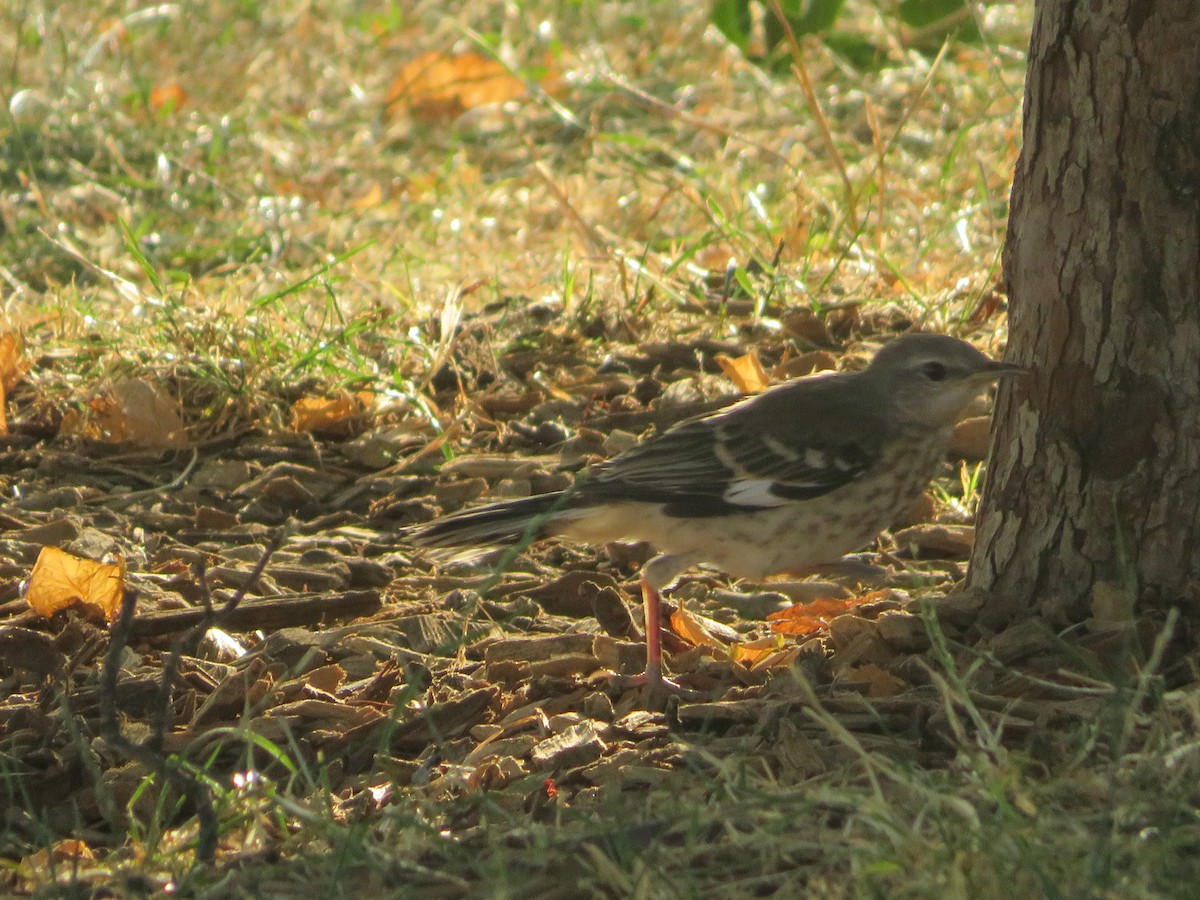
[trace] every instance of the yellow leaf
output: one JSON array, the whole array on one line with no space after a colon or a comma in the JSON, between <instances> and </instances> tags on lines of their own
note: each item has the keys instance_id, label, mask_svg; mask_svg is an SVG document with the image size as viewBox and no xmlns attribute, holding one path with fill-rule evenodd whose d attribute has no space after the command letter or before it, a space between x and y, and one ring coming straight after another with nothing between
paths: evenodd
<instances>
[{"instance_id":1,"label":"yellow leaf","mask_svg":"<svg viewBox=\"0 0 1200 900\"><path fill-rule=\"evenodd\" d=\"M755 352L753 351L735 359L723 354L717 355L715 358L725 375L744 393L758 393L766 389L769 385L769 379L762 365Z\"/></svg>"},{"instance_id":2,"label":"yellow leaf","mask_svg":"<svg viewBox=\"0 0 1200 900\"><path fill-rule=\"evenodd\" d=\"M733 660L753 669L759 663L778 653L781 649L781 639L776 636L767 636L753 640L737 643L730 648L730 655Z\"/></svg>"},{"instance_id":3,"label":"yellow leaf","mask_svg":"<svg viewBox=\"0 0 1200 900\"><path fill-rule=\"evenodd\" d=\"M344 392L335 398L315 397L302 398L293 404L292 413L292 427L295 432L305 433L344 430L355 420L362 416L373 399L372 394L365 392L354 394Z\"/></svg>"},{"instance_id":4,"label":"yellow leaf","mask_svg":"<svg viewBox=\"0 0 1200 900\"><path fill-rule=\"evenodd\" d=\"M23 343L19 336L11 332L5 332L0 337L0 388L9 393L22 379L29 368L29 364L23 357Z\"/></svg>"},{"instance_id":5,"label":"yellow leaf","mask_svg":"<svg viewBox=\"0 0 1200 900\"><path fill-rule=\"evenodd\" d=\"M793 663L800 651L800 647L795 645L778 649L761 658L751 662L742 661L753 671L763 671L776 668L785 668Z\"/></svg>"},{"instance_id":6,"label":"yellow leaf","mask_svg":"<svg viewBox=\"0 0 1200 900\"><path fill-rule=\"evenodd\" d=\"M696 617L681 606L672 614L670 622L673 629L681 638L695 646L704 646L720 650L726 650L726 645L711 634L700 622Z\"/></svg>"},{"instance_id":7,"label":"yellow leaf","mask_svg":"<svg viewBox=\"0 0 1200 900\"><path fill-rule=\"evenodd\" d=\"M385 109L390 117L406 112L418 119L429 122L453 120L467 110L483 105L499 103L525 96L528 91L525 83L512 75L504 65L492 58L473 52L449 55L436 51L430 51L403 66L389 88Z\"/></svg>"},{"instance_id":8,"label":"yellow leaf","mask_svg":"<svg viewBox=\"0 0 1200 900\"><path fill-rule=\"evenodd\" d=\"M46 546L42 548L31 574L25 596L30 607L41 616L50 617L60 610L73 605L86 604L98 607L110 622L115 620L120 610L125 584L125 569L122 561L112 565L74 556L58 548Z\"/></svg>"}]
</instances>

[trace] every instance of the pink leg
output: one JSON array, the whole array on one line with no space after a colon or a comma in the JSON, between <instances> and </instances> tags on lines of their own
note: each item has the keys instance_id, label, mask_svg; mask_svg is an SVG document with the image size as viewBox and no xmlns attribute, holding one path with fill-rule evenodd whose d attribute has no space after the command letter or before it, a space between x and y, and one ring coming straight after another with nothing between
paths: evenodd
<instances>
[{"instance_id":1,"label":"pink leg","mask_svg":"<svg viewBox=\"0 0 1200 900\"><path fill-rule=\"evenodd\" d=\"M662 663L662 622L661 599L659 592L643 578L641 583L647 648L647 662L644 676L647 685L663 684Z\"/></svg>"},{"instance_id":2,"label":"pink leg","mask_svg":"<svg viewBox=\"0 0 1200 900\"><path fill-rule=\"evenodd\" d=\"M662 627L661 598L659 592L643 577L641 584L643 601L647 651L646 669L641 675L619 679L626 686L645 686L648 694L665 693L669 692L689 694L693 693L669 678L664 677L662 667Z\"/></svg>"}]
</instances>

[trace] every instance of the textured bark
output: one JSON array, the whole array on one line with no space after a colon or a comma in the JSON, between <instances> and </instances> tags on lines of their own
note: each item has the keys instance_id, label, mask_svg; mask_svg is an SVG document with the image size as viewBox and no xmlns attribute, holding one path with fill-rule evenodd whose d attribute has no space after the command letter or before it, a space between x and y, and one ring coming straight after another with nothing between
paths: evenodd
<instances>
[{"instance_id":1,"label":"textured bark","mask_svg":"<svg viewBox=\"0 0 1200 900\"><path fill-rule=\"evenodd\" d=\"M1014 597L1073 621L1116 599L1170 602L1191 597L1200 578L1200 4L1194 0L1037 0L1024 107L1024 144L1014 179L1005 262L1010 308L1010 359L1036 367L1036 374L1001 392L997 434L972 565L971 585Z\"/></svg>"}]
</instances>

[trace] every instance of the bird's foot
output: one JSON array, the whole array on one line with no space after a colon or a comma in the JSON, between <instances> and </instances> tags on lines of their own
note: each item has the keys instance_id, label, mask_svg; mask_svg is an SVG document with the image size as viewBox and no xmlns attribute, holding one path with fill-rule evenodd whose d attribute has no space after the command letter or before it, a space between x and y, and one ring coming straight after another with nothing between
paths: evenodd
<instances>
[{"instance_id":1,"label":"bird's foot","mask_svg":"<svg viewBox=\"0 0 1200 900\"><path fill-rule=\"evenodd\" d=\"M654 673L647 671L634 676L618 675L612 676L611 683L623 690L641 687L649 704L675 696L682 700L695 700L705 696L700 692L684 686L674 679L664 675L660 672Z\"/></svg>"}]
</instances>

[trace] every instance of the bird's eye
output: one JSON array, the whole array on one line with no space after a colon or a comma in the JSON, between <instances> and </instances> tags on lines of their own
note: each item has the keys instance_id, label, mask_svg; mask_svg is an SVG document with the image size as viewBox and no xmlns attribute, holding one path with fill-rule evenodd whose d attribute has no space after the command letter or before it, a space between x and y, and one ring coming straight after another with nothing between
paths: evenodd
<instances>
[{"instance_id":1,"label":"bird's eye","mask_svg":"<svg viewBox=\"0 0 1200 900\"><path fill-rule=\"evenodd\" d=\"M939 382L944 380L947 376L947 370L944 364L936 361L930 361L922 365L921 370L922 374L931 381Z\"/></svg>"}]
</instances>

